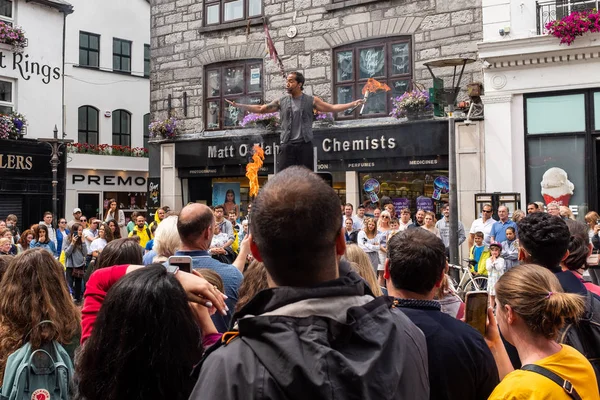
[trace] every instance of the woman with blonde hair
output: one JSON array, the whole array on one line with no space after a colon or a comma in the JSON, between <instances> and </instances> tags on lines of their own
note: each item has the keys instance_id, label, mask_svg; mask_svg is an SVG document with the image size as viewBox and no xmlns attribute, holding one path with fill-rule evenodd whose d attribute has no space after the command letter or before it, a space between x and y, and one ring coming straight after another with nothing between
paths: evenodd
<instances>
[{"instance_id":1,"label":"woman with blonde hair","mask_svg":"<svg viewBox=\"0 0 600 400\"><path fill-rule=\"evenodd\" d=\"M71 298L65 281L63 267L59 262L55 260L52 254L44 249L29 249L16 256L9 265L0 283L0 352L0 383L3 379L7 360L9 356L28 341L34 350L38 349L54 340L61 344L72 359L79 343L80 329L80 315ZM42 321L53 321L42 325Z\"/></svg>"},{"instance_id":2,"label":"woman with blonde hair","mask_svg":"<svg viewBox=\"0 0 600 400\"><path fill-rule=\"evenodd\" d=\"M488 311L489 324L486 334L486 339L498 364L502 380L488 399L565 399L570 398L561 385L547 377L548 371L556 375L567 388L569 382L582 399L598 399L598 386L592 365L582 354L570 346L557 343L556 339L566 319L576 320L584 313L584 298L578 294L564 293L558 280L554 274L545 268L531 264L515 266L505 273L496 283L496 313L497 327L491 307ZM519 370L508 373L512 368L497 329L500 328L505 339L516 347L523 367Z\"/></svg>"},{"instance_id":3,"label":"woman with blonde hair","mask_svg":"<svg viewBox=\"0 0 600 400\"><path fill-rule=\"evenodd\" d=\"M346 245L345 259L350 262L353 268L367 283L375 296L382 296L383 294L381 287L378 283L377 278L373 270L371 262L366 253L356 244Z\"/></svg>"},{"instance_id":4,"label":"woman with blonde hair","mask_svg":"<svg viewBox=\"0 0 600 400\"><path fill-rule=\"evenodd\" d=\"M154 245L153 250L156 254L152 260L153 263L160 263L168 260L169 257L174 255L177 250L181 247L181 240L177 228L178 217L173 215L163 219L156 229L154 237Z\"/></svg>"},{"instance_id":5,"label":"woman with blonde hair","mask_svg":"<svg viewBox=\"0 0 600 400\"><path fill-rule=\"evenodd\" d=\"M575 220L575 217L573 213L568 206L560 206L559 209L559 211L561 218L565 219Z\"/></svg>"},{"instance_id":6,"label":"woman with blonde hair","mask_svg":"<svg viewBox=\"0 0 600 400\"><path fill-rule=\"evenodd\" d=\"M441 236L439 230L435 225L436 225L436 218L434 213L430 211L427 211L426 213L425 211L424 224L420 227L434 234L439 238L441 238Z\"/></svg>"},{"instance_id":7,"label":"woman with blonde hair","mask_svg":"<svg viewBox=\"0 0 600 400\"><path fill-rule=\"evenodd\" d=\"M366 253L369 258L375 272L378 270L379 260L378 252L380 248L378 240L377 230L375 222L373 218L364 218L364 226L363 230L359 231L357 238L358 246Z\"/></svg>"}]
</instances>

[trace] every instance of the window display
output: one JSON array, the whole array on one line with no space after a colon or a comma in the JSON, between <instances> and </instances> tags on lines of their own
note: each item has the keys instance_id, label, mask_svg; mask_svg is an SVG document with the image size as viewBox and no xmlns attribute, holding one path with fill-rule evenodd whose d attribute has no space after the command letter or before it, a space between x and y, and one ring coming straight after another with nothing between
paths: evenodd
<instances>
[{"instance_id":1,"label":"window display","mask_svg":"<svg viewBox=\"0 0 600 400\"><path fill-rule=\"evenodd\" d=\"M428 211L432 211L438 214L442 204L448 201L448 194L449 190L447 170L434 170L432 171L409 171L365 173L359 173L360 186L362 190L361 200L366 209L366 214L372 214L375 208L380 207L383 202L393 202L397 216L402 208L409 208L413 215L419 208Z\"/></svg>"}]
</instances>

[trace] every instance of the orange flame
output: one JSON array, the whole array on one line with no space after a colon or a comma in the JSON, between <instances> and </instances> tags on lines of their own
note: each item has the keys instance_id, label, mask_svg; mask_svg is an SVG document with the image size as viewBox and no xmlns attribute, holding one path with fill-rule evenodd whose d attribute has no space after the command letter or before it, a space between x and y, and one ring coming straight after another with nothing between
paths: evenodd
<instances>
[{"instance_id":1,"label":"orange flame","mask_svg":"<svg viewBox=\"0 0 600 400\"><path fill-rule=\"evenodd\" d=\"M249 187L250 185L249 193L250 197L256 197L259 191L258 172L263 165L264 155L264 151L259 145L255 144L253 147L253 151L252 162L247 164L246 169L246 176L249 180Z\"/></svg>"},{"instance_id":2,"label":"orange flame","mask_svg":"<svg viewBox=\"0 0 600 400\"><path fill-rule=\"evenodd\" d=\"M364 95L368 92L373 93L379 90L381 90L390 91L391 89L387 84L379 82L373 78L369 78L362 90L362 94Z\"/></svg>"}]
</instances>

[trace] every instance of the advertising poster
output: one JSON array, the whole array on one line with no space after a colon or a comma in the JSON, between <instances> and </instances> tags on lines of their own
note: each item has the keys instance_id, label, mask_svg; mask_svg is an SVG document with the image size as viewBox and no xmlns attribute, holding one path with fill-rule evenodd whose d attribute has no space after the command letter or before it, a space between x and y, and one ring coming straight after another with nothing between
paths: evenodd
<instances>
[{"instance_id":1,"label":"advertising poster","mask_svg":"<svg viewBox=\"0 0 600 400\"><path fill-rule=\"evenodd\" d=\"M226 213L232 209L239 210L240 196L240 183L214 183L212 193L212 205L223 205Z\"/></svg>"},{"instance_id":2,"label":"advertising poster","mask_svg":"<svg viewBox=\"0 0 600 400\"><path fill-rule=\"evenodd\" d=\"M402 209L406 209L404 208L410 209L410 203L411 203L410 199L406 198L394 198L392 200L394 207L396 215L399 215Z\"/></svg>"},{"instance_id":3,"label":"advertising poster","mask_svg":"<svg viewBox=\"0 0 600 400\"><path fill-rule=\"evenodd\" d=\"M160 202L160 177L156 177L152 178L148 178L148 188L147 201L148 215L154 215L157 210L161 207Z\"/></svg>"},{"instance_id":4,"label":"advertising poster","mask_svg":"<svg viewBox=\"0 0 600 400\"><path fill-rule=\"evenodd\" d=\"M416 200L417 210L421 209L422 210L427 211L434 212L434 203L432 198L427 197L423 196L419 196Z\"/></svg>"}]
</instances>

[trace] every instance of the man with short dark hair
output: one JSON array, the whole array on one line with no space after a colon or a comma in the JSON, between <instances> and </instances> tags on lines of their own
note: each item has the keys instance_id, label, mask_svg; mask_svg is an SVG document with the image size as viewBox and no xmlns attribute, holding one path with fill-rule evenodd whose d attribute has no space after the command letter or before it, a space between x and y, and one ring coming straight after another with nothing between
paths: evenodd
<instances>
[{"instance_id":1,"label":"man with short dark hair","mask_svg":"<svg viewBox=\"0 0 600 400\"><path fill-rule=\"evenodd\" d=\"M497 221L493 219L492 215L493 213L493 209L491 204L484 204L482 208L482 214L481 218L476 219L472 224L469 234L468 245L470 250L474 244L475 232L482 232L484 235L484 241L487 246L491 245L490 244L490 234L493 226Z\"/></svg>"},{"instance_id":2,"label":"man with short dark hair","mask_svg":"<svg viewBox=\"0 0 600 400\"><path fill-rule=\"evenodd\" d=\"M436 222L436 228L440 231L440 235L446 249L446 253L448 256L449 252L450 225L449 220L450 210L448 202L442 206L442 214L445 217ZM458 221L458 245L460 246L466 239L464 227L462 222Z\"/></svg>"},{"instance_id":3,"label":"man with short dark hair","mask_svg":"<svg viewBox=\"0 0 600 400\"><path fill-rule=\"evenodd\" d=\"M232 223L225 217L224 212L224 205L217 205L213 207L214 213L215 223L219 225L222 233L227 233L229 240L233 242L235 238Z\"/></svg>"},{"instance_id":4,"label":"man with short dark hair","mask_svg":"<svg viewBox=\"0 0 600 400\"><path fill-rule=\"evenodd\" d=\"M442 284L447 268L444 243L437 237L424 229L410 229L392 236L387 243L388 258L386 262L384 275L389 295L395 297L398 306L425 334L428 348L429 364L430 398L436 400L453 399L468 400L487 399L499 381L498 369L491 353L483 337L472 327L442 312L440 303L433 299Z\"/></svg>"},{"instance_id":5,"label":"man with short dark hair","mask_svg":"<svg viewBox=\"0 0 600 400\"><path fill-rule=\"evenodd\" d=\"M413 227L419 227L424 225L425 221L424 222L425 216L425 211L421 209L418 209L415 215L415 220L413 224Z\"/></svg>"},{"instance_id":6,"label":"man with short dark hair","mask_svg":"<svg viewBox=\"0 0 600 400\"><path fill-rule=\"evenodd\" d=\"M142 215L138 215L136 219L134 229L129 233L128 237L132 237L137 236L140 241L140 245L145 249L146 245L153 237L149 227L147 226L145 217ZM99 220L95 220L91 223L92 227L94 223L99 223ZM99 228L96 224L95 229Z\"/></svg>"},{"instance_id":7,"label":"man with short dark hair","mask_svg":"<svg viewBox=\"0 0 600 400\"><path fill-rule=\"evenodd\" d=\"M67 225L68 229L71 230L72 230L73 224L82 222L80 220L82 213L81 209L77 207L78 208L74 208L73 211L72 216L73 214L73 219L68 222ZM86 227L85 225L84 228Z\"/></svg>"},{"instance_id":8,"label":"man with short dark hair","mask_svg":"<svg viewBox=\"0 0 600 400\"><path fill-rule=\"evenodd\" d=\"M541 211L539 208L538 204L534 202L530 202L532 203L528 203L527 208L527 214L529 214L536 213Z\"/></svg>"},{"instance_id":9,"label":"man with short dark hair","mask_svg":"<svg viewBox=\"0 0 600 400\"><path fill-rule=\"evenodd\" d=\"M509 211L508 207L504 206L498 206L498 213L499 221L496 221L493 225L489 237L491 242L496 242L501 243L507 240L506 234L506 230L508 227L512 227L518 235L518 228L516 223L509 218Z\"/></svg>"},{"instance_id":10,"label":"man with short dark hair","mask_svg":"<svg viewBox=\"0 0 600 400\"><path fill-rule=\"evenodd\" d=\"M206 268L213 270L221 276L225 288L226 304L230 311L226 317L216 313L211 317L218 331L222 333L228 331L230 319L238 299L238 291L244 275L234 266L222 263L212 258L208 251L212 240L215 221L214 214L208 206L197 203L191 203L183 208L178 216L177 227L181 242L181 247L174 255L179 256L191 256L193 269Z\"/></svg>"},{"instance_id":11,"label":"man with short dark hair","mask_svg":"<svg viewBox=\"0 0 600 400\"><path fill-rule=\"evenodd\" d=\"M314 170L312 138L313 109L322 112L330 112L337 113L365 103L362 99L345 104L330 104L315 96L308 95L303 93L305 81L303 74L299 72L290 72L286 79L286 90L288 94L266 105L251 105L238 103L234 101L226 100L230 107L235 107L261 114L279 111L281 123L281 143L277 170L280 171L292 165L302 165L312 170Z\"/></svg>"},{"instance_id":12,"label":"man with short dark hair","mask_svg":"<svg viewBox=\"0 0 600 400\"><path fill-rule=\"evenodd\" d=\"M359 229L359 230L364 228L365 207L365 206L361 204L357 207L356 215L353 218L353 225L356 224L357 228L355 229Z\"/></svg>"},{"instance_id":13,"label":"man with short dark hair","mask_svg":"<svg viewBox=\"0 0 600 400\"><path fill-rule=\"evenodd\" d=\"M365 281L356 275L339 275L340 256L346 251L344 233L339 225L340 205L338 196L319 176L302 167L290 167L271 178L259 193L254 203L250 245L253 256L265 266L269 288L262 291L237 313L237 324L228 341L210 349L200 370L200 377L189 399L218 399L226 400L243 398L296 399L313 399L336 398L377 399L429 399L424 335L399 311L393 311L391 299L387 297L374 298Z\"/></svg>"}]
</instances>

